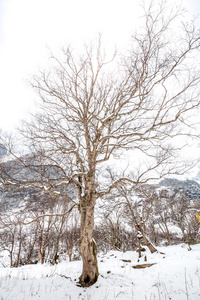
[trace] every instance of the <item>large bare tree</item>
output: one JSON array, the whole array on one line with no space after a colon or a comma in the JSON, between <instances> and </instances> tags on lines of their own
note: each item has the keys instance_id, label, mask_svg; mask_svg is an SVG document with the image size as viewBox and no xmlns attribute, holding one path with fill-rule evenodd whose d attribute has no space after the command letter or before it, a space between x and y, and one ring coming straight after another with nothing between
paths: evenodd
<instances>
[{"instance_id":1,"label":"large bare tree","mask_svg":"<svg viewBox=\"0 0 200 300\"><path fill-rule=\"evenodd\" d=\"M118 186L122 181L127 181L131 184L140 184L184 169L175 156L177 145L170 142L178 135L189 135L193 134L191 117L198 108L200 103L200 70L194 62L200 48L200 35L193 24L182 24L180 11L167 13L162 1L159 6L150 5L145 12L144 23L140 31L132 36L131 47L124 56L114 55L111 59L107 59L100 37L97 42L84 47L83 54L79 56L69 47L64 49L61 56L56 57L52 54L52 64L48 71L41 72L32 80L32 86L38 93L41 100L40 110L34 117L32 122L24 123L22 131L31 154L18 159L18 164L30 170L28 174L21 172L22 176L13 178L8 173L9 184L26 186L27 185L64 195L79 206L81 221L80 246L83 265L80 281L81 286L89 286L96 282L98 276L97 251L93 238L94 216L95 203L98 199ZM136 153L141 152L145 158L149 158L148 163L142 165L139 171L128 177L124 173L110 176L112 172L107 168L111 159L120 157L126 150L137 161ZM104 174L107 180L102 180ZM177 36L177 27L180 32Z\"/></svg>"}]
</instances>

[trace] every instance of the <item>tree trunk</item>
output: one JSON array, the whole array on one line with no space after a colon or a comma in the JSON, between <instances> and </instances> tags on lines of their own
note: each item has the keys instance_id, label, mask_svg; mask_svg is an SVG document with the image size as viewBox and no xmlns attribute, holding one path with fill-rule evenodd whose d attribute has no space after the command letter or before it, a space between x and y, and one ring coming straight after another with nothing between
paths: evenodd
<instances>
[{"instance_id":1,"label":"tree trunk","mask_svg":"<svg viewBox=\"0 0 200 300\"><path fill-rule=\"evenodd\" d=\"M60 238L61 238L63 226L64 225L65 217L62 217L60 226L56 239L55 247L54 251L53 260L52 260L54 264L57 264L58 262L59 254L58 256L59 248Z\"/></svg>"},{"instance_id":2,"label":"tree trunk","mask_svg":"<svg viewBox=\"0 0 200 300\"><path fill-rule=\"evenodd\" d=\"M81 204L81 238L80 249L83 263L82 274L80 278L80 282L81 286L86 287L88 287L92 285L97 281L99 273L98 274L97 253L97 249L95 241L93 239L94 217L94 202L90 199L89 201L83 200Z\"/></svg>"},{"instance_id":3,"label":"tree trunk","mask_svg":"<svg viewBox=\"0 0 200 300\"><path fill-rule=\"evenodd\" d=\"M13 267L13 255L15 240L15 230L13 235L12 235L11 250L9 251L10 257L10 267Z\"/></svg>"},{"instance_id":4,"label":"tree trunk","mask_svg":"<svg viewBox=\"0 0 200 300\"><path fill-rule=\"evenodd\" d=\"M43 220L42 227L40 231L39 242L39 251L40 261L42 265L44 262L44 258L42 249L43 239L44 224L44 217Z\"/></svg>"},{"instance_id":5,"label":"tree trunk","mask_svg":"<svg viewBox=\"0 0 200 300\"><path fill-rule=\"evenodd\" d=\"M20 226L19 233L19 244L17 257L16 266L17 268L19 266L20 260L21 249L22 243L22 226Z\"/></svg>"},{"instance_id":6,"label":"tree trunk","mask_svg":"<svg viewBox=\"0 0 200 300\"><path fill-rule=\"evenodd\" d=\"M151 253L158 252L157 250L153 245L148 239L144 233L143 234L143 239L144 243L149 249Z\"/></svg>"},{"instance_id":7,"label":"tree trunk","mask_svg":"<svg viewBox=\"0 0 200 300\"><path fill-rule=\"evenodd\" d=\"M71 243L68 244L67 242L67 251L69 258L69 262L73 261L72 260L73 249L74 243L74 235L72 231L72 236Z\"/></svg>"},{"instance_id":8,"label":"tree trunk","mask_svg":"<svg viewBox=\"0 0 200 300\"><path fill-rule=\"evenodd\" d=\"M149 249L151 253L158 252L156 248L153 245L148 239L144 233L144 231L141 225L137 224L135 226L136 230L138 230L138 234L139 236L141 235L140 239L142 239L144 243Z\"/></svg>"}]
</instances>

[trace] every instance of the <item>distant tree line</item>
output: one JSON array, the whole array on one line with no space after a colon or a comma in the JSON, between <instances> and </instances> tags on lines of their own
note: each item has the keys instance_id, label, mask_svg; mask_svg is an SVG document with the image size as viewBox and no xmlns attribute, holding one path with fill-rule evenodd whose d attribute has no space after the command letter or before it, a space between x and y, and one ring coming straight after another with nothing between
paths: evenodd
<instances>
[{"instance_id":1,"label":"distant tree line","mask_svg":"<svg viewBox=\"0 0 200 300\"><path fill-rule=\"evenodd\" d=\"M139 254L147 248L152 252L156 251L156 246L163 245L170 245L184 242L185 243L192 244L200 242L200 224L194 214L200 211L200 198L191 199L191 195L194 191L192 189L185 191L179 187L175 186L154 185L143 185L137 191L130 189L121 186L118 191L108 197L104 198L95 211L95 216L96 224L94 228L94 238L97 244L99 252L106 252L110 250L125 251L137 250ZM56 197L46 193L31 189L18 191L14 190L8 190L1 194L0 211L0 251L7 251L10 259L10 267L16 267L26 264L50 262L52 265L64 259L69 261L80 259L80 225L78 215L78 206L74 205L73 209L70 209L70 202L61 197ZM6 266L4 261L0 260L1 265Z\"/></svg>"}]
</instances>

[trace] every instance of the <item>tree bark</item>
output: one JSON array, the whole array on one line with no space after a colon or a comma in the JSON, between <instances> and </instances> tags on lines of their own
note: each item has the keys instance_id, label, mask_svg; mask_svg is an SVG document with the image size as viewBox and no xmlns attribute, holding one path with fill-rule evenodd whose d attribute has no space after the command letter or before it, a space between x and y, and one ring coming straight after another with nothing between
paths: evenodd
<instances>
[{"instance_id":1,"label":"tree bark","mask_svg":"<svg viewBox=\"0 0 200 300\"><path fill-rule=\"evenodd\" d=\"M88 287L92 285L97 281L99 273L98 271L97 254L97 249L96 244L93 238L94 218L94 202L90 200L91 201L83 201L82 205L81 206L81 239L80 248L83 264L82 273L80 278L80 282L81 286L86 287Z\"/></svg>"},{"instance_id":2,"label":"tree bark","mask_svg":"<svg viewBox=\"0 0 200 300\"><path fill-rule=\"evenodd\" d=\"M141 235L140 239L142 239L145 245L146 246L147 246L151 253L158 252L156 248L153 245L148 239L144 233L144 231L141 225L137 224L138 225L135 225L137 232L138 230L139 235Z\"/></svg>"},{"instance_id":3,"label":"tree bark","mask_svg":"<svg viewBox=\"0 0 200 300\"><path fill-rule=\"evenodd\" d=\"M22 243L22 226L20 226L19 231L19 244L17 257L16 266L17 268L19 266L20 260L21 249Z\"/></svg>"},{"instance_id":4,"label":"tree bark","mask_svg":"<svg viewBox=\"0 0 200 300\"><path fill-rule=\"evenodd\" d=\"M39 251L40 261L42 265L44 262L44 254L43 256L44 252L42 250L43 238L44 224L44 217L43 220L42 227L40 231L39 242Z\"/></svg>"}]
</instances>

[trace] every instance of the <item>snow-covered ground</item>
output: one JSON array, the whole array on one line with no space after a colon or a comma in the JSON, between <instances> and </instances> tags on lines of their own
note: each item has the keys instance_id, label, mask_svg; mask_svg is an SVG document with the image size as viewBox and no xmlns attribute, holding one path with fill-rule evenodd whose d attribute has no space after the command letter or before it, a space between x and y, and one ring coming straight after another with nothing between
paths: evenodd
<instances>
[{"instance_id":1,"label":"snow-covered ground","mask_svg":"<svg viewBox=\"0 0 200 300\"><path fill-rule=\"evenodd\" d=\"M51 266L47 264L41 265L30 265L12 269L0 267L0 300L27 300L31 299L52 300L111 300L115 299L120 300L153 300L157 299L162 300L168 299L177 300L196 300L200 299L200 244L192 246L192 250L188 252L188 246L184 244L166 247L158 247L159 253L150 254L148 251L143 256L138 263L138 254L135 252L129 252L123 253L115 251L110 252L104 255L102 254L98 256L100 276L97 282L92 287L86 288L77 287L78 278L81 273L81 261L67 262L62 262L55 266ZM132 267L138 264L146 264L156 263L152 266L147 268L137 269ZM147 262L143 260L146 254ZM4 258L0 257L0 261Z\"/></svg>"}]
</instances>

